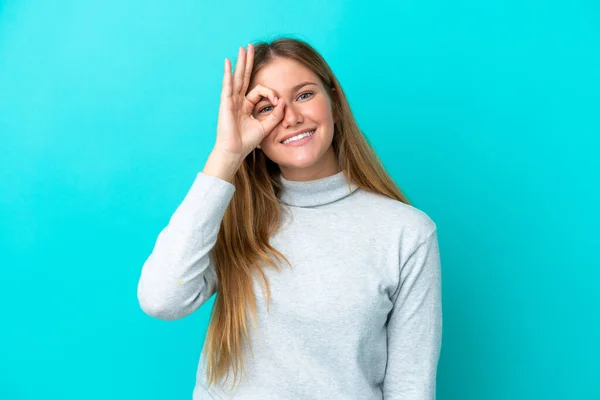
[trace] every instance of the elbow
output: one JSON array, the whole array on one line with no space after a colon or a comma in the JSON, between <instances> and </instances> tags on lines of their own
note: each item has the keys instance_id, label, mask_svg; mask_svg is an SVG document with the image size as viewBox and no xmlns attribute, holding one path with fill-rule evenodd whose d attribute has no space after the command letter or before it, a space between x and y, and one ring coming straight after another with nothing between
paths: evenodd
<instances>
[{"instance_id":1,"label":"elbow","mask_svg":"<svg viewBox=\"0 0 600 400\"><path fill-rule=\"evenodd\" d=\"M143 286L141 283L138 287L137 297L139 305L142 311L149 316L162 320L168 321L180 319L185 317L190 314L187 309L174 301L169 299L168 296L162 296L152 291L148 292L143 290Z\"/></svg>"},{"instance_id":2,"label":"elbow","mask_svg":"<svg viewBox=\"0 0 600 400\"><path fill-rule=\"evenodd\" d=\"M154 302L144 298L139 300L140 307L145 314L154 318L167 321L171 320L175 320L179 318L175 316L176 314L172 308L164 306L164 305L158 302Z\"/></svg>"}]
</instances>

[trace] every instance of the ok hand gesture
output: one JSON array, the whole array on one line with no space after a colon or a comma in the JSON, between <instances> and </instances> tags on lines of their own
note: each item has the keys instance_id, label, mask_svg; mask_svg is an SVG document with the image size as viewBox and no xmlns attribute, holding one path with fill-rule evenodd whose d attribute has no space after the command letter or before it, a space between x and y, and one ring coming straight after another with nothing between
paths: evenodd
<instances>
[{"instance_id":1,"label":"ok hand gesture","mask_svg":"<svg viewBox=\"0 0 600 400\"><path fill-rule=\"evenodd\" d=\"M231 63L229 59L225 58L225 64L219 112L215 147L222 151L244 158L262 141L283 118L284 99L278 99L273 90L257 85L246 95L250 81L250 77L253 66L254 56L254 47L249 43L247 53L244 47L240 47L233 77L231 71ZM268 98L275 107L265 118L258 119L254 118L253 113L255 107L262 97Z\"/></svg>"}]
</instances>

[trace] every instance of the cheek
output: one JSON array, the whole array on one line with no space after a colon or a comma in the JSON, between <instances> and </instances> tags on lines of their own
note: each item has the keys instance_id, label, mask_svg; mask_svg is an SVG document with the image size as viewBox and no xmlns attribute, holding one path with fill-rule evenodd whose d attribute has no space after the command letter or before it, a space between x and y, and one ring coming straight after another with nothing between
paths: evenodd
<instances>
[{"instance_id":1,"label":"cheek","mask_svg":"<svg viewBox=\"0 0 600 400\"><path fill-rule=\"evenodd\" d=\"M327 101L320 101L319 104L315 103L313 107L311 107L311 118L316 121L323 123L332 121L332 117L331 108Z\"/></svg>"},{"instance_id":2,"label":"cheek","mask_svg":"<svg viewBox=\"0 0 600 400\"><path fill-rule=\"evenodd\" d=\"M274 146L275 145L274 141L275 139L278 135L275 131L278 129L276 128L271 131L268 135L264 137L260 143L260 146L264 148L269 148Z\"/></svg>"}]
</instances>

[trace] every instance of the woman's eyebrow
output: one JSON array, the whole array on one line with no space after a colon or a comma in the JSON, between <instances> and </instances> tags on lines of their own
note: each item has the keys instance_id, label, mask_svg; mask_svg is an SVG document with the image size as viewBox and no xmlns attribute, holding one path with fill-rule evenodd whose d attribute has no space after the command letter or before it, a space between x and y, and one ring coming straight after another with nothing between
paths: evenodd
<instances>
[{"instance_id":1,"label":"woman's eyebrow","mask_svg":"<svg viewBox=\"0 0 600 400\"><path fill-rule=\"evenodd\" d=\"M292 88L292 91L296 91L303 87L303 86L310 85L316 85L316 83L308 81L307 81L300 83L296 85Z\"/></svg>"}]
</instances>

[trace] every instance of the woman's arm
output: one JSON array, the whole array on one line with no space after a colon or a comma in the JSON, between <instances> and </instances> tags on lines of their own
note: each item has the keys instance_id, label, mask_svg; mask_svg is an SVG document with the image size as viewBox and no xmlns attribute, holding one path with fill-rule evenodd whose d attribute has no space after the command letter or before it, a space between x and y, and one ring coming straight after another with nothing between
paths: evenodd
<instances>
[{"instance_id":1,"label":"woman's arm","mask_svg":"<svg viewBox=\"0 0 600 400\"><path fill-rule=\"evenodd\" d=\"M168 224L159 234L152 252L143 265L137 291L138 300L143 311L149 315L160 319L171 320L182 318L189 315L201 306L215 293L217 286L217 277L211 251L216 242L222 219L235 190L234 185L216 176L201 171L197 176L187 195L172 216Z\"/></svg>"},{"instance_id":2,"label":"woman's arm","mask_svg":"<svg viewBox=\"0 0 600 400\"><path fill-rule=\"evenodd\" d=\"M441 274L440 257L436 229L411 254L400 270L400 285L393 298L394 307L390 314L387 327L388 339L388 356L386 372L383 386L384 400L435 400L437 366L441 348L442 329Z\"/></svg>"}]
</instances>

